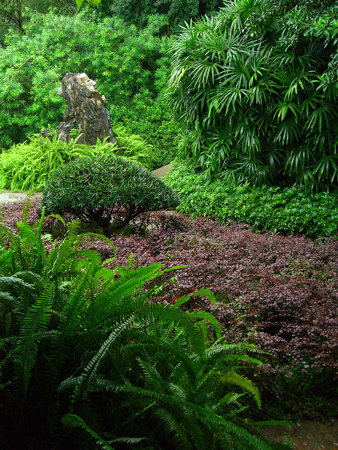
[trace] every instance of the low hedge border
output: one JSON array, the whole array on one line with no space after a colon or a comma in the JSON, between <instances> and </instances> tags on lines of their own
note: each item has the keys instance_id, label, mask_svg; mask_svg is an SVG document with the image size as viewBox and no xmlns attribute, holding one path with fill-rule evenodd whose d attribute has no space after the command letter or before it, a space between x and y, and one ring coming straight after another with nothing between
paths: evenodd
<instances>
[{"instance_id":1,"label":"low hedge border","mask_svg":"<svg viewBox=\"0 0 338 450\"><path fill-rule=\"evenodd\" d=\"M193 217L202 216L214 217L224 223L231 221L250 224L255 231L272 231L287 235L304 234L313 238L332 236L337 236L338 210L337 194L324 192L318 193L309 193L300 187L291 187L283 189L279 187L252 187L247 184L241 185L226 184L221 180L210 181L202 176L194 173L192 169L184 165L175 165L164 181L179 194L181 202L178 210Z\"/></svg>"}]
</instances>

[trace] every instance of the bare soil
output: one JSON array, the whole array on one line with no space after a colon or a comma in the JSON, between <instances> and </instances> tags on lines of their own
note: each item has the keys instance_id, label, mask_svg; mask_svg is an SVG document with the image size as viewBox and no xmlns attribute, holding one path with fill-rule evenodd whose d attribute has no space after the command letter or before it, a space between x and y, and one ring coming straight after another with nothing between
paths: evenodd
<instances>
[{"instance_id":1,"label":"bare soil","mask_svg":"<svg viewBox=\"0 0 338 450\"><path fill-rule=\"evenodd\" d=\"M271 426L271 427L266 426L262 428L263 435L277 442L282 442L285 440L285 436L288 435L293 443L295 450L309 449L314 450L324 449L329 450L338 450L338 420L331 423L322 423L310 421L303 421L297 424L293 424L292 429L288 430L282 427Z\"/></svg>"}]
</instances>

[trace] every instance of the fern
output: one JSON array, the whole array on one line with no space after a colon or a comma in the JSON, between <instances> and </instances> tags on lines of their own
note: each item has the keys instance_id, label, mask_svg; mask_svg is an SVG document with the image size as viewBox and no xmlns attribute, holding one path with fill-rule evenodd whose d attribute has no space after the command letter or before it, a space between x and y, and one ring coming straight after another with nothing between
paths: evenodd
<instances>
[{"instance_id":1,"label":"fern","mask_svg":"<svg viewBox=\"0 0 338 450\"><path fill-rule=\"evenodd\" d=\"M96 354L87 365L84 370L82 375L80 376L74 392L73 398L73 402L75 402L86 394L86 389L95 376L98 369L102 361L107 355L110 348L120 336L121 334L125 332L134 319L134 317L132 316L119 325L116 329L111 332L109 336L106 340L102 345Z\"/></svg>"},{"instance_id":2,"label":"fern","mask_svg":"<svg viewBox=\"0 0 338 450\"><path fill-rule=\"evenodd\" d=\"M185 448L216 449L220 448L257 449L271 448L251 431L240 415L246 410L248 393L260 405L258 389L245 375L249 366L259 364L258 351L254 346L246 344L228 344L219 339L212 345L208 340L208 332L203 335L201 325L206 330L211 322L219 336L219 325L210 314L185 313L176 306L157 304L151 301L152 290L145 292L145 284L176 268L166 269L160 263L136 269L131 264L113 271L102 265L99 255L92 250L79 250L85 236L79 234L78 223L72 223L64 240L47 254L42 249L42 218L35 229L26 223L20 224L18 234L14 235L1 228L3 239L9 239L10 247L0 252L6 262L5 275L0 277L0 381L1 395L0 412L3 420L0 426L0 441L4 448L13 448L15 444L11 436L18 436L12 431L21 426L44 430L44 435L33 443L22 436L23 443L28 448L60 447L65 444L60 421L69 428L81 428L85 433L75 435L77 445L92 448L141 444L145 438L147 447L162 448L167 445ZM204 295L214 302L212 292L201 289L195 295Z\"/></svg>"},{"instance_id":3,"label":"fern","mask_svg":"<svg viewBox=\"0 0 338 450\"><path fill-rule=\"evenodd\" d=\"M21 375L23 389L23 393L26 394L31 373L35 363L39 343L42 335L46 330L51 317L51 309L53 302L55 289L55 285L51 284L37 301L30 309L25 317L24 316L21 332L21 337L17 349L17 353L15 362Z\"/></svg>"},{"instance_id":4,"label":"fern","mask_svg":"<svg viewBox=\"0 0 338 450\"><path fill-rule=\"evenodd\" d=\"M81 428L87 432L95 441L98 448L102 448L104 450L113 450L113 447L96 433L93 429L88 426L88 425L82 418L75 414L67 414L62 418L62 422L66 427L75 428ZM139 442L136 440L131 442L134 443Z\"/></svg>"}]
</instances>

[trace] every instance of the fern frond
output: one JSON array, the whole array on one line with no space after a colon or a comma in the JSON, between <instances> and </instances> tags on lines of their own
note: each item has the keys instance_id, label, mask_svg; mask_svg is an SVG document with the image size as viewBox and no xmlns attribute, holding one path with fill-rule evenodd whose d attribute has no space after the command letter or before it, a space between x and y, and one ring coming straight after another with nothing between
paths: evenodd
<instances>
[{"instance_id":1,"label":"fern frond","mask_svg":"<svg viewBox=\"0 0 338 450\"><path fill-rule=\"evenodd\" d=\"M75 414L67 414L62 418L62 422L64 426L71 428L80 428L87 432L95 441L98 447L104 450L114 450L112 446L106 441L87 424L82 418Z\"/></svg>"},{"instance_id":2,"label":"fern frond","mask_svg":"<svg viewBox=\"0 0 338 450\"><path fill-rule=\"evenodd\" d=\"M221 338L221 327L217 319L211 314L207 312L203 311L192 311L194 312L189 312L189 316L193 318L201 319L205 322L208 322L212 324L214 328L216 334L216 338L219 339Z\"/></svg>"},{"instance_id":3,"label":"fern frond","mask_svg":"<svg viewBox=\"0 0 338 450\"><path fill-rule=\"evenodd\" d=\"M39 299L30 308L23 320L21 331L21 338L17 347L16 364L21 375L22 382L24 393L26 392L32 369L35 363L40 338L38 335L46 331L51 315L51 310L53 302L55 289L55 283L49 285Z\"/></svg>"},{"instance_id":4,"label":"fern frond","mask_svg":"<svg viewBox=\"0 0 338 450\"><path fill-rule=\"evenodd\" d=\"M257 406L261 409L261 400L260 395L258 389L254 384L252 381L241 375L233 371L230 371L226 373L221 375L221 381L226 384L231 384L236 385L251 393L256 402Z\"/></svg>"},{"instance_id":5,"label":"fern frond","mask_svg":"<svg viewBox=\"0 0 338 450\"><path fill-rule=\"evenodd\" d=\"M0 320L1 320L8 314L15 310L20 308L20 303L18 299L8 292L0 292Z\"/></svg>"},{"instance_id":6,"label":"fern frond","mask_svg":"<svg viewBox=\"0 0 338 450\"><path fill-rule=\"evenodd\" d=\"M86 393L88 386L94 378L99 367L102 361L106 356L110 349L110 348L115 342L129 327L131 323L136 319L132 316L126 320L118 325L110 334L106 341L102 344L100 348L95 355L86 366L83 371L82 375L80 376L73 395L73 403L87 394Z\"/></svg>"}]
</instances>

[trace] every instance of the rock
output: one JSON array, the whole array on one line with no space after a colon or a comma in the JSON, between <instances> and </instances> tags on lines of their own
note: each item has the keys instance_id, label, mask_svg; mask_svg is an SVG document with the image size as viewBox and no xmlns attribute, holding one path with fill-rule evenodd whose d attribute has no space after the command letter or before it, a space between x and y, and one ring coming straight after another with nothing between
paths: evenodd
<instances>
[{"instance_id":1,"label":"rock","mask_svg":"<svg viewBox=\"0 0 338 450\"><path fill-rule=\"evenodd\" d=\"M48 128L45 129L40 132L41 137L48 138L51 142L52 140L52 130L51 130Z\"/></svg>"},{"instance_id":2,"label":"rock","mask_svg":"<svg viewBox=\"0 0 338 450\"><path fill-rule=\"evenodd\" d=\"M77 142L81 144L95 145L98 138L102 141L108 137L108 142L115 143L118 145L112 130L109 111L106 107L106 98L98 92L96 82L92 80L84 73L66 73L62 80L62 85L58 91L59 95L65 98L67 105L62 122L57 126L57 135L60 141L70 143L70 132L74 124L77 123L79 127L79 132L81 135Z\"/></svg>"}]
</instances>

